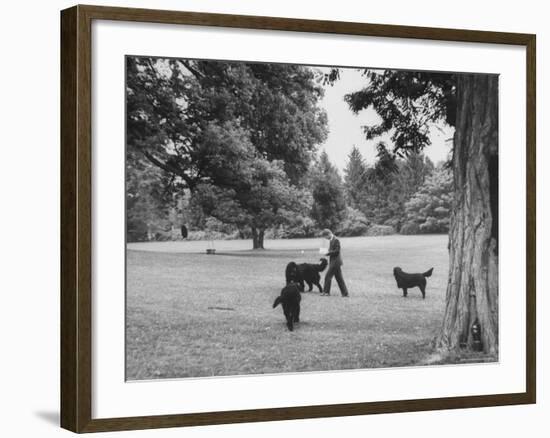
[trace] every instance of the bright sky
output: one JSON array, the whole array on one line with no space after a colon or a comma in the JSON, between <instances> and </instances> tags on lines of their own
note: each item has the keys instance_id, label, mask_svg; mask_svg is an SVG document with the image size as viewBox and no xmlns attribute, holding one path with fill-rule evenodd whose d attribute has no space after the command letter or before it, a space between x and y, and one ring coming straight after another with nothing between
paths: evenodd
<instances>
[{"instance_id":1,"label":"bright sky","mask_svg":"<svg viewBox=\"0 0 550 438\"><path fill-rule=\"evenodd\" d=\"M391 147L390 135L386 135L371 141L366 140L361 127L365 125L377 124L380 120L379 116L372 110L364 110L355 116L343 99L347 93L359 90L365 87L367 79L357 69L344 68L340 70L340 79L332 86L325 86L325 95L320 104L327 112L330 132L325 143L320 146L319 151L325 150L334 164L341 172L345 168L347 157L355 144L367 162L372 165L375 160L375 145L380 141L384 141ZM452 137L453 129L447 126L439 126L431 129L430 136L432 144L423 151L435 163L446 159L450 151L451 143L444 141Z\"/></svg>"}]
</instances>

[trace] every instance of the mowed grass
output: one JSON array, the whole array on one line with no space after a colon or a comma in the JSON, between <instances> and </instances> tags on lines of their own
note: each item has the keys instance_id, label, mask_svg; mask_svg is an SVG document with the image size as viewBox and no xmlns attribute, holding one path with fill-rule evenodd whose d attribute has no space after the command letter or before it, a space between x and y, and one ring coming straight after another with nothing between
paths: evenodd
<instances>
[{"instance_id":1,"label":"mowed grass","mask_svg":"<svg viewBox=\"0 0 550 438\"><path fill-rule=\"evenodd\" d=\"M319 239L308 239L266 242L266 251L244 250L251 241L215 242L216 247L224 250L215 255L203 254L208 242L169 242L162 244L129 244L127 254L127 308L126 329L127 379L132 380L350 369L418 365L430 354L430 344L440 326L443 315L448 268L447 235L397 236L342 238L343 270L351 298L342 298L334 280L330 297L324 297L315 292L302 294L301 321L292 333L287 330L281 308L272 309L272 303L284 285L284 269L289 261L314 262L318 260ZM423 272L434 266L433 276L428 280L427 297L423 300L418 289L410 290L408 298L403 298L395 283L392 272L395 265L409 272Z\"/></svg>"}]
</instances>

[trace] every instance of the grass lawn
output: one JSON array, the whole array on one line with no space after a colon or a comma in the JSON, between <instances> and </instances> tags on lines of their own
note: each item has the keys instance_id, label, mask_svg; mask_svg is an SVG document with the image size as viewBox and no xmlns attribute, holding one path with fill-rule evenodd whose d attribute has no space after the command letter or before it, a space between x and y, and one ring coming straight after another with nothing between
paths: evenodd
<instances>
[{"instance_id":1,"label":"grass lawn","mask_svg":"<svg viewBox=\"0 0 550 438\"><path fill-rule=\"evenodd\" d=\"M265 241L265 251L250 251L251 241L215 241L217 255L205 255L208 242L168 242L127 244L127 316L126 320L127 376L128 380L351 369L415 365L423 363L430 351L430 343L440 326L443 314L448 270L447 235L396 236L341 238L344 275L351 297L343 299L334 280L330 297L323 297L315 292L302 294L301 321L292 333L287 330L281 307L272 308L272 303L284 285L284 269L289 261L314 262L318 260L319 239ZM423 301L419 289L409 290L409 298L403 298L395 283L392 272L395 265L409 272L423 272L434 266L433 276L428 280L427 297Z\"/></svg>"}]
</instances>

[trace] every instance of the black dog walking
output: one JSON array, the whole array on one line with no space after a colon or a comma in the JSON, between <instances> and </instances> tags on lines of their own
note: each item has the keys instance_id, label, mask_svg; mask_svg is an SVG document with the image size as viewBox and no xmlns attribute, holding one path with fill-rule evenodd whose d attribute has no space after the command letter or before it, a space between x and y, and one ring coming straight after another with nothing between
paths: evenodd
<instances>
[{"instance_id":1,"label":"black dog walking","mask_svg":"<svg viewBox=\"0 0 550 438\"><path fill-rule=\"evenodd\" d=\"M298 284L290 281L281 291L280 295L275 300L273 304L273 308L277 307L280 303L282 306L284 315L286 319L288 330L293 331L294 327L294 323L298 323L300 315L300 305L301 297Z\"/></svg>"},{"instance_id":2,"label":"black dog walking","mask_svg":"<svg viewBox=\"0 0 550 438\"><path fill-rule=\"evenodd\" d=\"M321 258L319 264L304 263L297 265L298 273L298 282L300 287L300 291L304 292L305 288L305 283L307 283L310 292L312 291L313 285L316 285L320 293L324 293L322 287L320 284L320 273L327 267L328 263L326 258Z\"/></svg>"},{"instance_id":3,"label":"black dog walking","mask_svg":"<svg viewBox=\"0 0 550 438\"><path fill-rule=\"evenodd\" d=\"M342 259L340 242L333 234L330 230L326 229L321 233L323 237L330 241L329 250L326 255L329 256L329 264L327 272L325 276L324 285L324 290L322 295L330 295L331 282L333 277L335 277L343 297L348 297L349 295L343 276L342 271L343 260Z\"/></svg>"}]
</instances>

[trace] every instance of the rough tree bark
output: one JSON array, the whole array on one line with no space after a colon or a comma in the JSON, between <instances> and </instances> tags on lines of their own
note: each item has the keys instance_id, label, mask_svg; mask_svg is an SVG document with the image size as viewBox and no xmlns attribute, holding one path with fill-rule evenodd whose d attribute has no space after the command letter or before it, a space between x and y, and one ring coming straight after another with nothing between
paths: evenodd
<instances>
[{"instance_id":1,"label":"rough tree bark","mask_svg":"<svg viewBox=\"0 0 550 438\"><path fill-rule=\"evenodd\" d=\"M251 227L251 231L252 229L253 245L253 249L264 249L264 238L265 230L262 228Z\"/></svg>"},{"instance_id":2,"label":"rough tree bark","mask_svg":"<svg viewBox=\"0 0 550 438\"><path fill-rule=\"evenodd\" d=\"M491 75L459 75L457 86L457 115L454 139L453 166L455 198L449 238L450 267L446 298L446 306L441 333L436 340L436 347L441 350L453 350L472 346L471 327L478 318L480 324L484 352L498 355L498 77Z\"/></svg>"}]
</instances>

